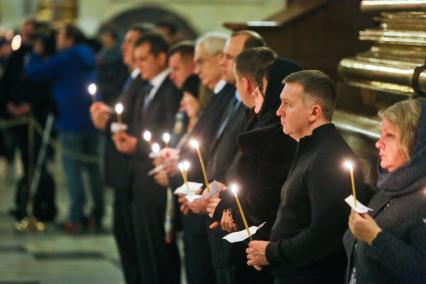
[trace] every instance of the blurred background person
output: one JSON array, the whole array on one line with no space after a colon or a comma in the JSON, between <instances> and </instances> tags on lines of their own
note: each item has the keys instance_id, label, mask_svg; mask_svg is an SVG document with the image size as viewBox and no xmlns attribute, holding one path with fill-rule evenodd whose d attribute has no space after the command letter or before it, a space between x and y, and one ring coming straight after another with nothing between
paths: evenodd
<instances>
[{"instance_id":1,"label":"blurred background person","mask_svg":"<svg viewBox=\"0 0 426 284\"><path fill-rule=\"evenodd\" d=\"M195 73L194 51L195 47L193 41L182 41L172 46L169 52L169 60L170 78L173 82L177 88L181 89L183 85L188 78ZM185 111L181 108L176 115L172 138L171 145L176 145L180 138L185 134L186 128L188 122L188 118ZM197 99L199 94L197 89Z\"/></svg>"},{"instance_id":2,"label":"blurred background person","mask_svg":"<svg viewBox=\"0 0 426 284\"><path fill-rule=\"evenodd\" d=\"M164 36L171 46L177 43L180 39L179 30L177 26L174 22L165 20L166 21L160 21L155 24L156 29Z\"/></svg>"},{"instance_id":3,"label":"blurred background person","mask_svg":"<svg viewBox=\"0 0 426 284\"><path fill-rule=\"evenodd\" d=\"M3 32L0 36L0 79L1 79L4 73L4 69L7 61L12 52L11 44L11 40L10 36L12 35L12 32L8 33L9 32Z\"/></svg>"},{"instance_id":4,"label":"blurred background person","mask_svg":"<svg viewBox=\"0 0 426 284\"><path fill-rule=\"evenodd\" d=\"M165 218L174 219L173 225L178 229L184 224L184 232L183 236L184 246L184 256L186 277L189 284L202 283L206 283L209 279L208 266L204 265L205 261L203 258L205 251L199 251L200 246L199 242L207 241L202 238L196 237L190 233L196 231L195 225L190 229L187 224L189 218L184 215L180 215L178 207L174 199L175 194L171 199L168 195L168 207L172 201L175 205L174 216L167 216ZM172 134L177 138L172 140L177 141L177 145L171 145L179 150L188 143L195 125L197 124L200 114L202 110L199 98L200 81L197 75L191 75L186 79L181 88L183 95L180 104L181 110L188 118L188 123L177 133ZM165 187L169 187L173 190L181 185L181 180L174 178L169 179L166 171L162 171L154 176L156 182ZM161 162L161 158L154 162L158 166ZM176 120L175 124L180 122Z\"/></svg>"},{"instance_id":5,"label":"blurred background person","mask_svg":"<svg viewBox=\"0 0 426 284\"><path fill-rule=\"evenodd\" d=\"M8 180L14 181L15 175L15 168L14 164L15 156L15 147L11 131L5 128L0 130L0 156L5 158L7 165L5 169L5 175ZM6 64L12 52L11 41L14 35L13 31L9 30L3 30L0 36L0 83L5 71ZM3 112L0 112L0 116L3 120L8 118L7 114ZM0 103L4 105L4 97L0 95Z\"/></svg>"},{"instance_id":6,"label":"blurred background person","mask_svg":"<svg viewBox=\"0 0 426 284\"><path fill-rule=\"evenodd\" d=\"M199 116L201 112L201 105L199 99L199 95L200 81L197 75L190 75L185 81L181 89L183 93L183 97L181 101L181 107L188 117L188 124L186 128L186 133L190 133L198 121Z\"/></svg>"},{"instance_id":7,"label":"blurred background person","mask_svg":"<svg viewBox=\"0 0 426 284\"><path fill-rule=\"evenodd\" d=\"M100 33L101 50L97 53L97 67L96 69L97 81L100 93L102 94L103 100L107 105L112 106L114 105L121 92L128 75L128 68L124 65L117 33L111 29L107 29Z\"/></svg>"},{"instance_id":8,"label":"blurred background person","mask_svg":"<svg viewBox=\"0 0 426 284\"><path fill-rule=\"evenodd\" d=\"M181 88L188 77L195 74L195 69L194 54L195 44L191 41L182 41L172 46L169 52L169 58L170 78L176 86L176 87Z\"/></svg>"},{"instance_id":9,"label":"blurred background person","mask_svg":"<svg viewBox=\"0 0 426 284\"><path fill-rule=\"evenodd\" d=\"M45 124L48 114L52 111L53 105L50 84L46 82L34 82L31 77L24 74L24 70L28 67L28 62L32 49L37 49L42 58L52 55L55 51L54 44L54 36L47 26L39 23L33 20L27 20L23 25L20 32L21 44L16 46L16 50L12 52L6 64L4 73L1 84L2 94L2 107L6 117L11 118L29 117L33 118L41 125ZM20 151L22 162L24 175L18 182L16 189L15 202L15 207L11 212L14 217L19 221L26 217L29 212L27 212L28 195L31 185L34 172L35 163L41 143L41 136L34 133L33 137L30 141L28 134L28 127L27 124L11 128L16 144ZM42 221L48 222L53 220L56 214L56 210L54 196L54 181L43 163L40 169L41 174L39 183L34 194L33 212L35 217Z\"/></svg>"},{"instance_id":10,"label":"blurred background person","mask_svg":"<svg viewBox=\"0 0 426 284\"><path fill-rule=\"evenodd\" d=\"M60 145L65 149L78 153L94 157L98 156L98 133L95 129L90 119L89 109L91 102L91 98L87 90L88 85L95 81L95 65L96 61L95 54L85 43L85 36L78 28L72 25L64 25L59 28L56 38L56 45L58 53L46 59L41 56L40 52L35 48L24 73L32 80L39 82L48 82L52 84L52 91L58 109L58 113L55 125L59 133ZM68 233L74 234L80 232L86 225L90 225L91 230L100 230L104 211L103 190L98 163L83 161L63 153L63 165L67 188L70 200L68 219L65 223L65 228ZM93 207L89 218L85 216L84 209L86 202L83 179L83 172L88 172L90 191L93 203Z\"/></svg>"}]
</instances>

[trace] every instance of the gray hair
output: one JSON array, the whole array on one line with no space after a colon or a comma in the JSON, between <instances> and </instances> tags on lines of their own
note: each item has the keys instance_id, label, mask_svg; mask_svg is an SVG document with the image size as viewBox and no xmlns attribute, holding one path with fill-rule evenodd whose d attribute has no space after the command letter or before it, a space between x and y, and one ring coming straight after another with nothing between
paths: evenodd
<instances>
[{"instance_id":1,"label":"gray hair","mask_svg":"<svg viewBox=\"0 0 426 284\"><path fill-rule=\"evenodd\" d=\"M204 47L208 54L213 55L215 55L223 51L226 42L229 38L230 37L226 34L221 32L208 32L196 40L196 46L203 44Z\"/></svg>"}]
</instances>

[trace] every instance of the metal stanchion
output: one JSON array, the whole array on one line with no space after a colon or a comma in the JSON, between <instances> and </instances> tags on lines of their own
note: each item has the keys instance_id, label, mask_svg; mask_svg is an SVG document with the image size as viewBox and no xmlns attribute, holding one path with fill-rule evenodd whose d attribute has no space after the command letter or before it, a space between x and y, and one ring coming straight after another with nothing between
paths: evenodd
<instances>
[{"instance_id":1,"label":"metal stanchion","mask_svg":"<svg viewBox=\"0 0 426 284\"><path fill-rule=\"evenodd\" d=\"M50 113L49 115L44 129L32 116L28 116L10 120L0 120L0 129L14 127L27 124L27 130L28 142L27 146L28 156L28 174L26 186L26 190L27 196L25 202L26 202L27 212L31 212L29 216L15 223L15 228L19 231L44 231L46 227L44 223L40 222L33 216L32 211L33 199L31 194L36 192L39 183L47 153L47 149L49 145L57 150L61 150L62 154L73 159L88 163L99 164L99 157L80 153L64 148L54 139L50 137L51 131L53 126L54 116ZM36 134L42 136L42 143L39 150L35 167L34 166L34 135Z\"/></svg>"},{"instance_id":2,"label":"metal stanchion","mask_svg":"<svg viewBox=\"0 0 426 284\"><path fill-rule=\"evenodd\" d=\"M27 192L27 202L26 206L27 208L27 212L32 212L31 204L33 204L32 199L32 194L36 189L38 184L39 178L39 174L35 184L34 175L34 125L33 118L29 115L27 129L28 133L28 169ZM40 222L34 217L32 213L29 213L29 216L20 221L15 223L15 228L19 231L44 231L45 227L44 223ZM37 165L36 170L40 171L39 166L40 155L42 151L40 149L37 161ZM43 134L43 144L45 138ZM48 134L50 136L50 129ZM42 157L42 163L44 158ZM53 122L53 116L52 119ZM49 123L49 121L46 122Z\"/></svg>"}]
</instances>

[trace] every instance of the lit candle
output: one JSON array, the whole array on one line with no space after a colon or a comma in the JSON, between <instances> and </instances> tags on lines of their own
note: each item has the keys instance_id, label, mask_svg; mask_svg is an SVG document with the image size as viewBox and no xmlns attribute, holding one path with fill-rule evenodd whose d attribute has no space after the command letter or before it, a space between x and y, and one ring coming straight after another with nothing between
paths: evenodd
<instances>
[{"instance_id":1,"label":"lit candle","mask_svg":"<svg viewBox=\"0 0 426 284\"><path fill-rule=\"evenodd\" d=\"M11 42L11 48L13 51L17 51L21 46L22 42L22 38L19 34L14 36Z\"/></svg>"},{"instance_id":2,"label":"lit candle","mask_svg":"<svg viewBox=\"0 0 426 284\"><path fill-rule=\"evenodd\" d=\"M152 135L150 131L149 130L145 130L143 133L143 139L150 144L151 144Z\"/></svg>"},{"instance_id":3,"label":"lit candle","mask_svg":"<svg viewBox=\"0 0 426 284\"><path fill-rule=\"evenodd\" d=\"M161 148L159 144L157 143L153 143L151 147L153 153L158 154L160 152Z\"/></svg>"},{"instance_id":4,"label":"lit candle","mask_svg":"<svg viewBox=\"0 0 426 284\"><path fill-rule=\"evenodd\" d=\"M357 205L357 200L355 184L353 170L353 162L349 160L346 160L344 163L344 167L349 170L350 174L352 189L352 191L354 199L354 204L356 208Z\"/></svg>"},{"instance_id":5,"label":"lit candle","mask_svg":"<svg viewBox=\"0 0 426 284\"><path fill-rule=\"evenodd\" d=\"M185 185L186 185L188 192L190 192L189 186L188 183L188 171L190 167L190 163L188 161L184 161L180 163L179 162L178 167L180 171Z\"/></svg>"},{"instance_id":6,"label":"lit candle","mask_svg":"<svg viewBox=\"0 0 426 284\"><path fill-rule=\"evenodd\" d=\"M115 111L117 114L117 119L118 123L122 124L122 115L124 108L122 104L121 103L117 103L115 106Z\"/></svg>"},{"instance_id":7,"label":"lit candle","mask_svg":"<svg viewBox=\"0 0 426 284\"><path fill-rule=\"evenodd\" d=\"M96 101L96 97L97 87L95 83L91 83L88 87L88 91L91 96L92 100L92 104L93 103Z\"/></svg>"},{"instance_id":8,"label":"lit candle","mask_svg":"<svg viewBox=\"0 0 426 284\"><path fill-rule=\"evenodd\" d=\"M251 233L250 233L248 224L244 213L242 207L237 193L238 191L238 187L236 184L232 184L230 187L231 190L236 200L237 205L239 209L244 225L249 237L250 241L254 241L253 240Z\"/></svg>"},{"instance_id":9,"label":"lit candle","mask_svg":"<svg viewBox=\"0 0 426 284\"><path fill-rule=\"evenodd\" d=\"M195 148L197 152L201 167L205 183L206 187L209 193L211 191L209 183L203 158L200 151L198 141L193 139L190 142L191 147Z\"/></svg>"},{"instance_id":10,"label":"lit candle","mask_svg":"<svg viewBox=\"0 0 426 284\"><path fill-rule=\"evenodd\" d=\"M162 137L163 141L164 142L166 147L170 146L169 145L169 141L170 143L171 138L170 134L168 132L164 132L166 133L163 133Z\"/></svg>"}]
</instances>

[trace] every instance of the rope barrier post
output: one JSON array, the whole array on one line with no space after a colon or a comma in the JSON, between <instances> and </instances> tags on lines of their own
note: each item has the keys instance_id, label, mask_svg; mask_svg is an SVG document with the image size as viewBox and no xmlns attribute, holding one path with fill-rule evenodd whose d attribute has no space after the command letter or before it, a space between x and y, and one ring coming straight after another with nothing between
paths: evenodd
<instances>
[{"instance_id":1,"label":"rope barrier post","mask_svg":"<svg viewBox=\"0 0 426 284\"><path fill-rule=\"evenodd\" d=\"M33 205L32 191L37 189L33 189L34 160L34 118L30 114L27 118L27 140L28 162L27 192L26 205L27 212L31 212L28 217L24 218L22 221L15 224L16 229L20 231L27 231L32 230L39 231L43 231L45 228L44 224L38 221L32 214L32 203Z\"/></svg>"},{"instance_id":2,"label":"rope barrier post","mask_svg":"<svg viewBox=\"0 0 426 284\"><path fill-rule=\"evenodd\" d=\"M49 115L48 120L46 123L46 130L31 116L26 116L9 120L4 120L0 119L0 129L9 128L27 124L27 146L29 162L28 165L28 172L26 192L28 194L27 201L25 205L29 212L33 211L29 208L29 204L32 205L32 198L31 193L35 191L37 188L39 176L37 176L37 168L34 172L34 136L36 133L42 137L43 137L43 144L39 151L43 153L42 156L38 155L36 168L39 164L39 160L43 161L43 154L45 157L45 148L49 145L56 150L61 150L64 155L73 159L81 161L86 163L99 164L99 156L87 155L64 148L62 148L58 141L50 137L50 134L53 122L53 115ZM30 217L25 218L20 222L15 223L15 228L20 231L25 231L32 230L43 231L45 227L44 223L37 221L30 213Z\"/></svg>"},{"instance_id":3,"label":"rope barrier post","mask_svg":"<svg viewBox=\"0 0 426 284\"><path fill-rule=\"evenodd\" d=\"M28 118L28 123L27 127L28 133L27 137L28 137L27 141L28 145L28 190L27 195L28 193L28 197L27 208L31 201L31 185L33 176L34 166L34 144L33 146L34 140L34 134L33 127L32 118L30 115Z\"/></svg>"}]
</instances>

